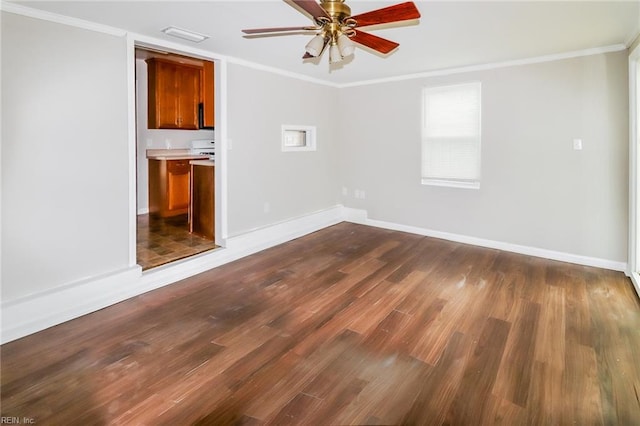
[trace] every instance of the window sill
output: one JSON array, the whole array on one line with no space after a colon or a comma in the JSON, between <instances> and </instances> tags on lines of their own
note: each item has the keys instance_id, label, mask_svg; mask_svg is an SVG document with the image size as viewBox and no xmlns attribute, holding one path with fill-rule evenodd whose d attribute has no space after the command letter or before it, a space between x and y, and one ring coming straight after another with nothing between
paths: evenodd
<instances>
[{"instance_id":1,"label":"window sill","mask_svg":"<svg viewBox=\"0 0 640 426\"><path fill-rule=\"evenodd\" d=\"M456 188L475 189L480 189L480 181L462 181L450 180L436 179L422 178L421 183L425 185Z\"/></svg>"}]
</instances>

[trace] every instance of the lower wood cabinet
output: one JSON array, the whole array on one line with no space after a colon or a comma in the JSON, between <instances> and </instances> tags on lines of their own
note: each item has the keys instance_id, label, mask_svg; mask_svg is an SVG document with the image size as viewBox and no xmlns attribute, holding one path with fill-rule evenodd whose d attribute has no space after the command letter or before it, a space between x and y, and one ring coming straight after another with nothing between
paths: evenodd
<instances>
[{"instance_id":1,"label":"lower wood cabinet","mask_svg":"<svg viewBox=\"0 0 640 426\"><path fill-rule=\"evenodd\" d=\"M215 209L214 194L214 166L204 165L198 165L199 162L193 161L191 167L191 191L190 226L190 232L208 239L214 240L214 213Z\"/></svg>"},{"instance_id":2,"label":"lower wood cabinet","mask_svg":"<svg viewBox=\"0 0 640 426\"><path fill-rule=\"evenodd\" d=\"M190 201L190 169L189 160L161 160L149 159L149 213L163 217L168 217L183 214L187 214Z\"/></svg>"}]
</instances>

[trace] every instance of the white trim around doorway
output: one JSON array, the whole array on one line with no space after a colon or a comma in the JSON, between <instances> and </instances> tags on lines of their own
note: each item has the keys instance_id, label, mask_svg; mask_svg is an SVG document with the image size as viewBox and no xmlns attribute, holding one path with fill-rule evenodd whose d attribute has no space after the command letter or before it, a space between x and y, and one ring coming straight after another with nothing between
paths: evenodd
<instances>
[{"instance_id":1,"label":"white trim around doorway","mask_svg":"<svg viewBox=\"0 0 640 426\"><path fill-rule=\"evenodd\" d=\"M638 216L640 213L639 203L640 199L639 193L640 189L638 182L640 161L638 157L640 154L638 145L639 125L638 114L640 110L640 98L638 95L638 86L640 83L637 76L640 71L640 44L629 54L629 174L629 231L628 268L627 275L631 278L637 294L640 296L640 274L639 276L640 262L639 258L640 252L639 247L640 241Z\"/></svg>"},{"instance_id":2,"label":"white trim around doorway","mask_svg":"<svg viewBox=\"0 0 640 426\"><path fill-rule=\"evenodd\" d=\"M228 237L227 202L227 124L227 58L222 55L217 55L210 52L133 33L127 33L129 121L128 129L129 175L129 266L137 265L136 252L136 239L137 193L136 189L137 181L137 163L136 159L137 143L135 93L135 48L148 48L214 61L216 103L215 108L215 138L217 147L216 152L215 183L215 244L225 248Z\"/></svg>"}]
</instances>

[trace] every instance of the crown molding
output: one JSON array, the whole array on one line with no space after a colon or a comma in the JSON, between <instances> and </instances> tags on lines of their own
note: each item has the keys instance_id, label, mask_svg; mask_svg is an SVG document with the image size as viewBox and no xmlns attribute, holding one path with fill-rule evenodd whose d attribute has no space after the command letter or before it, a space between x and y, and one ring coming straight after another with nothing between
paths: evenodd
<instances>
[{"instance_id":1,"label":"crown molding","mask_svg":"<svg viewBox=\"0 0 640 426\"><path fill-rule=\"evenodd\" d=\"M219 54L207 50L194 48L186 45L140 34L122 29L67 16L32 8L18 4L0 0L0 10L29 17L99 32L120 37L130 36L134 41L136 45L154 47L159 47L177 52L192 54L200 57L224 60L231 63L266 72L313 83L338 88L338 84L325 80L315 78L281 69L234 57Z\"/></svg>"},{"instance_id":2,"label":"crown molding","mask_svg":"<svg viewBox=\"0 0 640 426\"><path fill-rule=\"evenodd\" d=\"M186 54L206 59L217 60L223 60L230 63L295 79L332 87L337 88L337 84L324 80L314 78L301 74L291 72L277 68L268 66L234 57L232 57L205 50L166 40L131 32L127 35L133 40L136 47L145 47L163 50L185 55Z\"/></svg>"},{"instance_id":3,"label":"crown molding","mask_svg":"<svg viewBox=\"0 0 640 426\"><path fill-rule=\"evenodd\" d=\"M80 19L28 7L19 4L6 2L7 1L0 0L0 10L7 12L52 22L111 35L120 37L124 37L127 33L126 31L121 29Z\"/></svg>"},{"instance_id":4,"label":"crown molding","mask_svg":"<svg viewBox=\"0 0 640 426\"><path fill-rule=\"evenodd\" d=\"M165 47L179 52L190 53L207 58L221 59L234 64L312 83L341 89L345 88L386 83L399 81L449 75L540 63L626 50L640 34L637 34L625 43L548 55L498 62L443 69L378 79L374 79L348 83L337 83L300 74L231 56L217 54L208 50L190 48L189 46L138 34L122 29L36 9L0 0L0 10L8 12L85 29L122 37L129 35L138 43Z\"/></svg>"},{"instance_id":5,"label":"crown molding","mask_svg":"<svg viewBox=\"0 0 640 426\"><path fill-rule=\"evenodd\" d=\"M629 48L640 39L640 31L633 33L627 40L625 43L626 47Z\"/></svg>"},{"instance_id":6,"label":"crown molding","mask_svg":"<svg viewBox=\"0 0 640 426\"><path fill-rule=\"evenodd\" d=\"M300 80L336 88L341 88L343 85L326 80L319 79L301 74L288 71L278 68L264 65L254 62L232 57L228 57L228 62L231 63L255 69L297 79Z\"/></svg>"},{"instance_id":7,"label":"crown molding","mask_svg":"<svg viewBox=\"0 0 640 426\"><path fill-rule=\"evenodd\" d=\"M392 77L342 84L337 87L341 88L345 88L368 85L380 84L399 81L457 74L488 70L509 67L534 64L574 58L599 54L622 51L627 49L626 44L617 44L607 46L573 51L556 54L499 62L473 65L462 67L437 70Z\"/></svg>"}]
</instances>

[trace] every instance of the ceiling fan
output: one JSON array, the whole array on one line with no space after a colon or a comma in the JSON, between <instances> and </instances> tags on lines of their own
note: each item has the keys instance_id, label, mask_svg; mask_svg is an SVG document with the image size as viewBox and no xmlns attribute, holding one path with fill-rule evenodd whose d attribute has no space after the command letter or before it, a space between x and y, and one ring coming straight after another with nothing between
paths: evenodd
<instances>
[{"instance_id":1,"label":"ceiling fan","mask_svg":"<svg viewBox=\"0 0 640 426\"><path fill-rule=\"evenodd\" d=\"M319 4L314 0L287 0L312 16L315 26L246 29L242 30L247 35L266 35L270 33L281 33L307 31L312 31L317 33L306 46L303 59L319 57L329 45L329 57L330 63L336 63L355 52L355 43L363 45L383 54L388 54L400 45L397 43L360 30L361 27L412 20L420 18L420 13L413 2L406 2L360 14L352 17L350 7L345 4L343 0L321 0Z\"/></svg>"}]
</instances>

